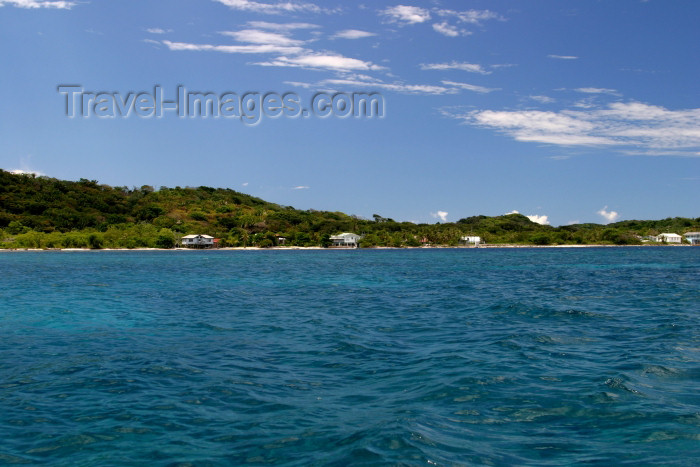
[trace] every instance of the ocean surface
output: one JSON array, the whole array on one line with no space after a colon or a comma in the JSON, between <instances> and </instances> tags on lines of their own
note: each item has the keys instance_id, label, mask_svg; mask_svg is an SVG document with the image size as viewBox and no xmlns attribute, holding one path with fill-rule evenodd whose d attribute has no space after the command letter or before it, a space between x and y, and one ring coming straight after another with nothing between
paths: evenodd
<instances>
[{"instance_id":1,"label":"ocean surface","mask_svg":"<svg viewBox=\"0 0 700 467\"><path fill-rule=\"evenodd\" d=\"M62 466L387 465L697 465L700 461L700 248L644 247L636 248L570 248L298 251L194 251L2 252L0 258L0 463Z\"/></svg>"}]
</instances>

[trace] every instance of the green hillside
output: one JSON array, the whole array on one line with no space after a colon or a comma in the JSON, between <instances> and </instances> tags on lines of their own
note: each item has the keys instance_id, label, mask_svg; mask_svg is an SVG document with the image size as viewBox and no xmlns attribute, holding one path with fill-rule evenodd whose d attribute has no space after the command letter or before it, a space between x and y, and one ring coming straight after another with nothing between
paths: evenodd
<instances>
[{"instance_id":1,"label":"green hillside","mask_svg":"<svg viewBox=\"0 0 700 467\"><path fill-rule=\"evenodd\" d=\"M221 239L222 246L275 246L279 237L287 238L286 245L307 246L327 245L329 235L347 231L363 234L362 247L383 246L457 245L461 236L478 234L486 243L551 244L635 244L640 242L637 236L671 232L681 233L700 230L700 219L672 218L655 221L624 221L609 225L585 224L557 227L540 225L519 214L468 217L454 223L432 224L417 224L395 221L376 214L370 220L338 212L300 210L267 202L262 199L228 189L205 187L161 187L157 190L149 186L134 188L106 186L90 180L67 181L46 177L13 174L0 169L0 248L127 248L150 247L168 248L174 246L181 236L194 233L205 233Z\"/></svg>"}]
</instances>

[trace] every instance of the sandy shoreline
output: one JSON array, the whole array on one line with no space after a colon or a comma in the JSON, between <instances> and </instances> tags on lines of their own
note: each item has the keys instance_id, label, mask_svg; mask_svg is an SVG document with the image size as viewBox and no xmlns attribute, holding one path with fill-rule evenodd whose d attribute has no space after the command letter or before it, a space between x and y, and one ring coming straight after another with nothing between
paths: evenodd
<instances>
[{"instance_id":1,"label":"sandy shoreline","mask_svg":"<svg viewBox=\"0 0 700 467\"><path fill-rule=\"evenodd\" d=\"M98 249L76 248L60 248L38 249L25 248L7 249L0 249L0 253L5 252L89 252L112 251L194 251L291 251L312 250L339 251L356 250L355 248L325 248L317 246L309 247L291 246L263 247L227 247L212 249L174 248L169 249L149 248L106 248ZM411 247L382 247L360 248L358 250L421 250L444 249L502 249L535 248L618 248L643 247L689 247L693 245L681 244L664 245L656 244L630 245L533 245L507 244L486 244L478 247L470 246L433 246Z\"/></svg>"}]
</instances>

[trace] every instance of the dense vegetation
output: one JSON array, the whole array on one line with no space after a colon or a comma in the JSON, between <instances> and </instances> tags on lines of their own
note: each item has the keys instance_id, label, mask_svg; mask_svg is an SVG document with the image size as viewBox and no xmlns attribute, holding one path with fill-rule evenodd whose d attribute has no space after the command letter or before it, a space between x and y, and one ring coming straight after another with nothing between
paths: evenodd
<instances>
[{"instance_id":1,"label":"dense vegetation","mask_svg":"<svg viewBox=\"0 0 700 467\"><path fill-rule=\"evenodd\" d=\"M681 233L700 230L700 219L672 218L656 221L625 221L607 225L588 224L554 227L537 224L519 213L493 217L481 216L468 217L455 223L421 224L398 222L375 214L371 220L341 213L310 210L304 211L267 202L261 199L228 189L180 187L155 189L149 186L134 188L106 186L91 180L65 181L52 178L13 174L0 169L0 248L132 248L145 247L172 248L184 234L204 233L220 238L222 246L256 246L267 247L277 245L280 237L286 238L286 245L305 246L329 245L329 236L343 232L355 232L363 235L361 247L386 246L457 245L461 236L478 234L486 243L549 244L639 244L641 236L670 232Z\"/></svg>"}]
</instances>

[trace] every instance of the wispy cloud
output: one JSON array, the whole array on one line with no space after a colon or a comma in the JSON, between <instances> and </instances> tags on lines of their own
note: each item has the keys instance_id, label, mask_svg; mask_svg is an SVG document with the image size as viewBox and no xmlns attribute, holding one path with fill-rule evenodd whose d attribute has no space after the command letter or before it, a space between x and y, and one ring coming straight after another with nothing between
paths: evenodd
<instances>
[{"instance_id":1,"label":"wispy cloud","mask_svg":"<svg viewBox=\"0 0 700 467\"><path fill-rule=\"evenodd\" d=\"M347 57L339 54L331 53L308 52L297 56L281 56L269 61L255 63L255 65L277 67L294 67L319 70L322 69L336 71L361 71L380 70L385 68L368 61Z\"/></svg>"},{"instance_id":2,"label":"wispy cloud","mask_svg":"<svg viewBox=\"0 0 700 467\"><path fill-rule=\"evenodd\" d=\"M607 211L608 207L607 205L602 209L596 212L598 214L604 218L608 223L613 222L619 217L619 213L615 211Z\"/></svg>"},{"instance_id":3,"label":"wispy cloud","mask_svg":"<svg viewBox=\"0 0 700 467\"><path fill-rule=\"evenodd\" d=\"M382 11L381 13L389 18L389 21L401 24L414 24L426 22L431 18L430 12L426 9L414 6L398 5L397 6L389 7Z\"/></svg>"},{"instance_id":4,"label":"wispy cloud","mask_svg":"<svg viewBox=\"0 0 700 467\"><path fill-rule=\"evenodd\" d=\"M578 56L566 55L561 55L551 54L546 56L549 58L564 60L575 60L579 58Z\"/></svg>"},{"instance_id":5,"label":"wispy cloud","mask_svg":"<svg viewBox=\"0 0 700 467\"><path fill-rule=\"evenodd\" d=\"M327 89L352 88L356 89L377 90L383 90L407 94L440 95L444 95L457 94L464 90L483 93L493 91L493 89L462 83L447 81L442 82L443 85L423 84L412 84L401 81L385 82L379 79L360 74L350 74L339 78L327 79L315 83L286 81L285 84L306 88Z\"/></svg>"},{"instance_id":6,"label":"wispy cloud","mask_svg":"<svg viewBox=\"0 0 700 467\"><path fill-rule=\"evenodd\" d=\"M148 31L146 32L153 34L165 34L173 31L171 30L173 29L164 30L166 29L158 28L149 28L145 30Z\"/></svg>"},{"instance_id":7,"label":"wispy cloud","mask_svg":"<svg viewBox=\"0 0 700 467\"><path fill-rule=\"evenodd\" d=\"M68 1L34 0L0 0L0 7L7 5L11 5L20 8L34 9L41 8L66 9L71 9L78 2Z\"/></svg>"},{"instance_id":8,"label":"wispy cloud","mask_svg":"<svg viewBox=\"0 0 700 467\"><path fill-rule=\"evenodd\" d=\"M332 38L349 39L360 39L369 37L376 36L376 34L371 32L361 30L351 29L340 31L333 35Z\"/></svg>"},{"instance_id":9,"label":"wispy cloud","mask_svg":"<svg viewBox=\"0 0 700 467\"><path fill-rule=\"evenodd\" d=\"M434 218L439 219L443 222L447 222L447 220L448 212L438 210L438 211L434 213L430 213L430 215Z\"/></svg>"},{"instance_id":10,"label":"wispy cloud","mask_svg":"<svg viewBox=\"0 0 700 467\"><path fill-rule=\"evenodd\" d=\"M299 185L292 188L294 190L303 190L308 189L311 187L303 185Z\"/></svg>"},{"instance_id":11,"label":"wispy cloud","mask_svg":"<svg viewBox=\"0 0 700 467\"><path fill-rule=\"evenodd\" d=\"M439 33L448 37L457 37L463 35L467 35L471 34L466 30L460 29L446 22L442 22L440 23L434 23L432 26L435 31Z\"/></svg>"},{"instance_id":12,"label":"wispy cloud","mask_svg":"<svg viewBox=\"0 0 700 467\"><path fill-rule=\"evenodd\" d=\"M459 11L444 9L434 8L433 11L437 16L443 18L443 21L434 23L432 26L435 31L448 37L452 37L467 36L472 34L470 31L450 23L450 21L460 24L481 25L482 22L495 19L504 20L499 14L488 10L473 10Z\"/></svg>"},{"instance_id":13,"label":"wispy cloud","mask_svg":"<svg viewBox=\"0 0 700 467\"><path fill-rule=\"evenodd\" d=\"M555 102L555 99L547 96L541 95L529 95L528 98L535 101L540 103L547 104Z\"/></svg>"},{"instance_id":14,"label":"wispy cloud","mask_svg":"<svg viewBox=\"0 0 700 467\"><path fill-rule=\"evenodd\" d=\"M462 11L458 11L446 9L435 9L437 14L442 17L451 17L462 23L478 25L487 20L505 20L502 16L497 13L487 10L474 10L474 9Z\"/></svg>"},{"instance_id":15,"label":"wispy cloud","mask_svg":"<svg viewBox=\"0 0 700 467\"><path fill-rule=\"evenodd\" d=\"M251 21L246 24L250 27L256 29L265 29L277 31L290 31L298 29L315 29L320 27L319 25L308 23L301 23L297 22L289 23L274 23L262 21Z\"/></svg>"},{"instance_id":16,"label":"wispy cloud","mask_svg":"<svg viewBox=\"0 0 700 467\"><path fill-rule=\"evenodd\" d=\"M588 87L584 87L582 88L577 88L574 90L581 93L592 94L611 94L616 95L619 93L614 89L602 88Z\"/></svg>"},{"instance_id":17,"label":"wispy cloud","mask_svg":"<svg viewBox=\"0 0 700 467\"><path fill-rule=\"evenodd\" d=\"M323 81L329 85L354 86L364 86L370 89L381 89L408 94L423 94L434 95L455 94L459 91L455 88L426 84L411 84L400 82L387 83L380 81L368 81L348 79L330 79Z\"/></svg>"},{"instance_id":18,"label":"wispy cloud","mask_svg":"<svg viewBox=\"0 0 700 467\"><path fill-rule=\"evenodd\" d=\"M284 1L276 3L269 3L247 0L214 0L235 10L244 11L248 11L267 14L279 14L290 13L307 12L318 13L326 11L326 10L313 3L301 3L289 1Z\"/></svg>"},{"instance_id":19,"label":"wispy cloud","mask_svg":"<svg viewBox=\"0 0 700 467\"><path fill-rule=\"evenodd\" d=\"M491 88L459 82L449 81L444 80L440 82L445 85L454 87L474 92L481 93L488 93L499 90L498 88Z\"/></svg>"},{"instance_id":20,"label":"wispy cloud","mask_svg":"<svg viewBox=\"0 0 700 467\"><path fill-rule=\"evenodd\" d=\"M265 31L258 29L245 29L247 30L233 31L224 31L220 34L231 37L241 42L289 47L299 46L305 43L305 41L294 39L283 33Z\"/></svg>"},{"instance_id":21,"label":"wispy cloud","mask_svg":"<svg viewBox=\"0 0 700 467\"><path fill-rule=\"evenodd\" d=\"M278 53L284 54L293 53L298 53L304 50L299 47L287 47L268 44L238 45L221 45L197 44L178 42L174 42L166 40L161 42L172 51L211 51L235 54L255 54Z\"/></svg>"},{"instance_id":22,"label":"wispy cloud","mask_svg":"<svg viewBox=\"0 0 700 467\"><path fill-rule=\"evenodd\" d=\"M482 110L460 113L444 109L443 114L463 121L468 124L490 128L504 132L519 141L537 142L569 146L628 146L649 150L677 150L687 148L693 149L692 153L696 153L700 145L700 109L672 110L637 102L619 103L610 104L606 109L576 110L566 110L558 112L529 110L523 111L504 111Z\"/></svg>"},{"instance_id":23,"label":"wispy cloud","mask_svg":"<svg viewBox=\"0 0 700 467\"><path fill-rule=\"evenodd\" d=\"M663 150L644 150L642 151L622 151L622 155L623 154L631 156L639 156L660 157L665 156L688 157L700 157L700 151L695 152L693 151L685 151Z\"/></svg>"},{"instance_id":24,"label":"wispy cloud","mask_svg":"<svg viewBox=\"0 0 700 467\"><path fill-rule=\"evenodd\" d=\"M307 41L294 38L290 36L292 31L298 29L312 29L317 26L309 23L286 23L251 22L247 25L258 27L234 31L224 31L219 33L242 43L230 45L197 44L181 42L162 41L172 51L210 51L235 54L277 54L278 56L273 59L251 63L254 65L272 67L292 67L316 70L327 70L339 72L360 71L374 71L386 69L384 67L362 59L349 57L330 51L316 51L302 47Z\"/></svg>"},{"instance_id":25,"label":"wispy cloud","mask_svg":"<svg viewBox=\"0 0 700 467\"><path fill-rule=\"evenodd\" d=\"M441 63L421 64L420 66L422 70L438 70L442 71L447 70L458 70L487 75L492 72L485 69L482 65L463 62L452 61L448 63Z\"/></svg>"}]
</instances>

